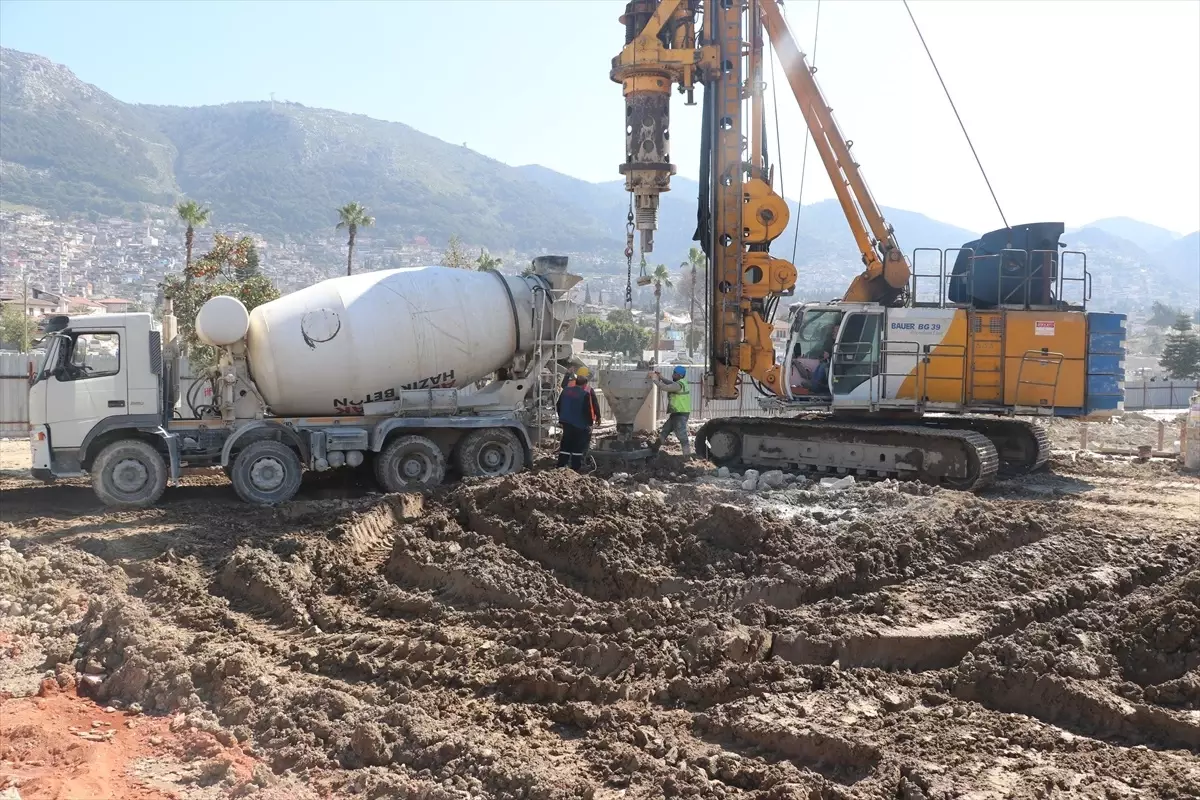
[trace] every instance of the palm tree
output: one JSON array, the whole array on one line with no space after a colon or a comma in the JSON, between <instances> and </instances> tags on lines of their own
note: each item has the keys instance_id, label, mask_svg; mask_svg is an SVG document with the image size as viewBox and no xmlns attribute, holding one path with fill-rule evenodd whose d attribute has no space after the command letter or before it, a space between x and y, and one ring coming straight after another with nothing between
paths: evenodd
<instances>
[{"instance_id":1,"label":"palm tree","mask_svg":"<svg viewBox=\"0 0 1200 800\"><path fill-rule=\"evenodd\" d=\"M655 308L655 322L654 361L657 366L658 362L660 340L661 298L663 285L671 288L672 284L667 267L663 264L657 264L651 277L654 286Z\"/></svg>"},{"instance_id":2,"label":"palm tree","mask_svg":"<svg viewBox=\"0 0 1200 800\"><path fill-rule=\"evenodd\" d=\"M705 256L699 248L693 247L689 249L688 260L680 265L686 271L690 269L690 279L688 280L690 301L690 314L687 346L689 358L694 355L695 322L696 314L696 291L699 280L698 268L705 266Z\"/></svg>"},{"instance_id":3,"label":"palm tree","mask_svg":"<svg viewBox=\"0 0 1200 800\"><path fill-rule=\"evenodd\" d=\"M352 261L357 232L360 227L368 227L374 224L374 218L368 215L366 207L357 202L352 202L338 209L339 221L336 226L336 230L348 229L348 235L347 275L352 275Z\"/></svg>"},{"instance_id":4,"label":"palm tree","mask_svg":"<svg viewBox=\"0 0 1200 800\"><path fill-rule=\"evenodd\" d=\"M180 219L186 223L185 244L186 249L185 268L185 283L190 283L192 278L190 271L193 249L195 228L205 226L209 221L211 209L203 207L194 200L186 200L175 206Z\"/></svg>"},{"instance_id":5,"label":"palm tree","mask_svg":"<svg viewBox=\"0 0 1200 800\"><path fill-rule=\"evenodd\" d=\"M480 271L498 271L502 263L502 259L497 257L492 257L486 249L481 249L479 257L476 260L476 269Z\"/></svg>"}]
</instances>

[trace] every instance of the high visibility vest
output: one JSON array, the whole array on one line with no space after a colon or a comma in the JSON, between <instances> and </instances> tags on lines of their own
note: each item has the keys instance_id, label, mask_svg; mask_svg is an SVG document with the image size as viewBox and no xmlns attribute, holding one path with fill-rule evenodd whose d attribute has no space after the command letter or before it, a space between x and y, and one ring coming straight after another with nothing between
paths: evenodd
<instances>
[{"instance_id":1,"label":"high visibility vest","mask_svg":"<svg viewBox=\"0 0 1200 800\"><path fill-rule=\"evenodd\" d=\"M690 414L691 410L691 402L689 386L686 377L674 382L682 388L681 392L668 394L668 412L675 414Z\"/></svg>"}]
</instances>

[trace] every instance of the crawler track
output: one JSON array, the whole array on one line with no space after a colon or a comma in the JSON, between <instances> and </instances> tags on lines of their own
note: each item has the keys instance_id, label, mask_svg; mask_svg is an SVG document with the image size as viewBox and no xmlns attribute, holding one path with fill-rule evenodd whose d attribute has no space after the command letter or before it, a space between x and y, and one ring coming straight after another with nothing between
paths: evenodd
<instances>
[{"instance_id":1,"label":"crawler track","mask_svg":"<svg viewBox=\"0 0 1200 800\"><path fill-rule=\"evenodd\" d=\"M1050 440L1047 431L1040 425L1022 420L987 417L964 416L960 417L940 417L928 418L922 421L922 426L940 429L969 430L986 436L994 445L1000 458L1000 474L1006 477L1033 472L1044 466L1050 458Z\"/></svg>"},{"instance_id":2,"label":"crawler track","mask_svg":"<svg viewBox=\"0 0 1200 800\"><path fill-rule=\"evenodd\" d=\"M967 426L913 424L899 425L850 423L834 419L720 418L707 422L696 435L697 451L721 465L767 469L806 469L853 474L870 478L913 479L963 490L977 491L991 484L999 472L1000 455L986 432ZM981 418L980 423L992 422Z\"/></svg>"}]
</instances>

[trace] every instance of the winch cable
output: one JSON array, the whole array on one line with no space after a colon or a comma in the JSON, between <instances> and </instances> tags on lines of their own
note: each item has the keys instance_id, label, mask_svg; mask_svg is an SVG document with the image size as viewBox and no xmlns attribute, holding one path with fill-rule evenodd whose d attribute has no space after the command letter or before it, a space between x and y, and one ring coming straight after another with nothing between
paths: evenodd
<instances>
[{"instance_id":1,"label":"winch cable","mask_svg":"<svg viewBox=\"0 0 1200 800\"><path fill-rule=\"evenodd\" d=\"M903 0L904 6L941 85L979 168L999 214L1006 229L1010 228L995 192L960 115L944 81L934 58L926 42L919 26L909 6L908 0Z\"/></svg>"},{"instance_id":2,"label":"winch cable","mask_svg":"<svg viewBox=\"0 0 1200 800\"><path fill-rule=\"evenodd\" d=\"M800 188L798 193L796 218L794 231L792 255L791 262L795 264L797 249L799 229L806 172L808 149L811 133L806 124L800 180ZM821 0L817 0L811 67L815 73L819 30L819 25L821 5ZM782 178L781 180L781 195L782 193Z\"/></svg>"},{"instance_id":3,"label":"winch cable","mask_svg":"<svg viewBox=\"0 0 1200 800\"><path fill-rule=\"evenodd\" d=\"M634 193L629 191L629 207L626 224L626 243L625 254L627 265L627 281L625 289L625 310L631 310L633 305L632 286L632 271L633 245L635 228L634 219Z\"/></svg>"}]
</instances>

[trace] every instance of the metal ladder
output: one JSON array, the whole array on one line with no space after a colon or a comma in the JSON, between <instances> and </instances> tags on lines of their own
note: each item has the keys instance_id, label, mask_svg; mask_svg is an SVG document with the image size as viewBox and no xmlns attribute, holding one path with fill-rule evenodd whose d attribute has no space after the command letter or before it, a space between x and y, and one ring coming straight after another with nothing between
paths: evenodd
<instances>
[{"instance_id":1,"label":"metal ladder","mask_svg":"<svg viewBox=\"0 0 1200 800\"><path fill-rule=\"evenodd\" d=\"M1027 350L1022 357L1018 371L1016 390L1013 405L1015 410L1033 415L1053 415L1055 406L1058 383L1064 359L1063 353L1034 350ZM1031 404L1022 405L1021 401L1022 387L1038 387L1050 389L1049 403ZM1039 381L1024 378L1024 370L1027 364L1035 363L1039 366L1046 367L1053 366L1053 377L1047 381ZM1035 397L1036 400L1041 400L1041 397Z\"/></svg>"},{"instance_id":2,"label":"metal ladder","mask_svg":"<svg viewBox=\"0 0 1200 800\"><path fill-rule=\"evenodd\" d=\"M555 348L564 343L564 336L568 326L566 321L559 320L552 339L536 339L533 355L534 363L543 364L539 374L531 377L539 381L535 404L530 422L531 435L535 443L545 438L551 426L557 422L557 414L554 410L563 372L556 359L551 360L547 365L543 362L546 346ZM535 303L533 327L535 332L543 331L548 310L554 303L567 295L569 290L557 291L558 296L551 290L538 290L542 297L541 302Z\"/></svg>"}]
</instances>

